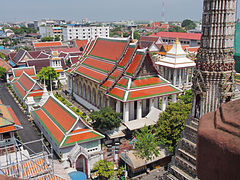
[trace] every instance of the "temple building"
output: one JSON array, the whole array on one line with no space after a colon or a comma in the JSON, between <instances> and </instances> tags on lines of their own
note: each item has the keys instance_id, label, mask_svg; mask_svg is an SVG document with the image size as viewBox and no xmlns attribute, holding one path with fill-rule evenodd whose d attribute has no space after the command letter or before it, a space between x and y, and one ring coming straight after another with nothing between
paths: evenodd
<instances>
[{"instance_id":1,"label":"temple building","mask_svg":"<svg viewBox=\"0 0 240 180\"><path fill-rule=\"evenodd\" d=\"M0 156L5 155L6 153L6 151L11 152L14 150L14 141L15 133L23 128L12 108L9 106L2 104L1 99L0 101ZM5 150L4 148L5 146ZM1 149L2 148L4 149Z\"/></svg>"},{"instance_id":2,"label":"temple building","mask_svg":"<svg viewBox=\"0 0 240 180\"><path fill-rule=\"evenodd\" d=\"M187 53L183 50L181 45L178 39L174 43L171 49L167 52L165 58L157 57L157 61L156 64L159 69L162 76L173 84L173 85L178 87L182 89L186 89L191 88L192 82L191 83L193 72L193 70L196 65L196 63L185 56L187 56Z\"/></svg>"},{"instance_id":3,"label":"temple building","mask_svg":"<svg viewBox=\"0 0 240 180\"><path fill-rule=\"evenodd\" d=\"M36 79L35 68L33 67L25 67L23 68L14 68L12 69L13 75L14 76L9 79L11 79L10 84L14 91L16 95L23 104L24 105L25 105L28 111L30 106L35 105L39 103L42 97L43 93L43 89L40 85L35 79Z\"/></svg>"},{"instance_id":4,"label":"temple building","mask_svg":"<svg viewBox=\"0 0 240 180\"><path fill-rule=\"evenodd\" d=\"M83 172L90 178L90 171L93 167L94 163L102 159L101 148L101 140L104 136L91 128L87 122L82 118L77 115L70 109L62 103L56 98L52 95L45 95L41 101L40 106L31 108L31 114L33 118L35 123L41 131L51 145L51 146L56 153L61 159L64 163L65 168L71 167Z\"/></svg>"},{"instance_id":5,"label":"temple building","mask_svg":"<svg viewBox=\"0 0 240 180\"><path fill-rule=\"evenodd\" d=\"M125 123L132 120L140 119L149 114L152 109L159 108L163 111L166 109L168 98L171 94L173 96L172 100L176 102L176 95L182 91L174 86L160 75L147 49L140 49L138 43L132 43L131 38L97 38L90 40L83 52L78 64L73 68L67 71L68 77L68 83L67 90L75 99L77 101L89 109L98 110L102 107L109 106L117 112L121 112L123 121ZM159 99L161 99L161 107L159 107Z\"/></svg>"}]
</instances>

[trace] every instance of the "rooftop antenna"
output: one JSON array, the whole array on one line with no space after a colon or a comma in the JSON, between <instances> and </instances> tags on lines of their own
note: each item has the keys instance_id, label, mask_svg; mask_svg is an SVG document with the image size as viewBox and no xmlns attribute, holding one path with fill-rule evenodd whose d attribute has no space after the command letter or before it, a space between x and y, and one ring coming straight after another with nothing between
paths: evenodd
<instances>
[{"instance_id":1,"label":"rooftop antenna","mask_svg":"<svg viewBox=\"0 0 240 180\"><path fill-rule=\"evenodd\" d=\"M164 24L165 20L165 0L162 0L162 7L161 14L161 18Z\"/></svg>"}]
</instances>

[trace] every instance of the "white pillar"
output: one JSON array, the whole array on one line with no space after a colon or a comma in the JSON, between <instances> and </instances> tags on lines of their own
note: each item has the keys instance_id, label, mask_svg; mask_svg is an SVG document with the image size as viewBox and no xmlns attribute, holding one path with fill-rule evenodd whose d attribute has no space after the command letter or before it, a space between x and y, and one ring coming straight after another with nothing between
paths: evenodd
<instances>
[{"instance_id":1,"label":"white pillar","mask_svg":"<svg viewBox=\"0 0 240 180\"><path fill-rule=\"evenodd\" d=\"M137 102L137 119L141 119L142 117L142 101L140 100L138 101Z\"/></svg>"},{"instance_id":2,"label":"white pillar","mask_svg":"<svg viewBox=\"0 0 240 180\"><path fill-rule=\"evenodd\" d=\"M129 117L130 120L134 120L134 113L135 115L134 108L134 102L129 102L129 112L130 116L129 114L130 119Z\"/></svg>"},{"instance_id":3,"label":"white pillar","mask_svg":"<svg viewBox=\"0 0 240 180\"><path fill-rule=\"evenodd\" d=\"M188 87L189 83L189 68L187 68L187 79L186 84Z\"/></svg>"},{"instance_id":4,"label":"white pillar","mask_svg":"<svg viewBox=\"0 0 240 180\"><path fill-rule=\"evenodd\" d=\"M162 98L162 106L161 110L164 111L165 111L167 106L168 98L169 97L165 96L163 97Z\"/></svg>"},{"instance_id":5,"label":"white pillar","mask_svg":"<svg viewBox=\"0 0 240 180\"><path fill-rule=\"evenodd\" d=\"M174 69L173 80L173 85L176 85L176 81L177 73L176 71L178 70Z\"/></svg>"},{"instance_id":6,"label":"white pillar","mask_svg":"<svg viewBox=\"0 0 240 180\"><path fill-rule=\"evenodd\" d=\"M120 101L117 101L116 104L116 112L119 113L120 113Z\"/></svg>"},{"instance_id":7,"label":"white pillar","mask_svg":"<svg viewBox=\"0 0 240 180\"><path fill-rule=\"evenodd\" d=\"M178 74L179 79L178 86L181 87L182 79L182 69L179 69L179 76Z\"/></svg>"},{"instance_id":8,"label":"white pillar","mask_svg":"<svg viewBox=\"0 0 240 180\"><path fill-rule=\"evenodd\" d=\"M154 98L154 107L158 109L159 109L159 98Z\"/></svg>"},{"instance_id":9,"label":"white pillar","mask_svg":"<svg viewBox=\"0 0 240 180\"><path fill-rule=\"evenodd\" d=\"M183 70L182 78L183 84L182 82L184 88L185 80L185 72L186 74L185 69L184 67Z\"/></svg>"},{"instance_id":10,"label":"white pillar","mask_svg":"<svg viewBox=\"0 0 240 180\"><path fill-rule=\"evenodd\" d=\"M149 100L149 111L151 111L151 110L154 106L154 99L156 98L153 98Z\"/></svg>"},{"instance_id":11,"label":"white pillar","mask_svg":"<svg viewBox=\"0 0 240 180\"><path fill-rule=\"evenodd\" d=\"M193 72L194 68L191 68L191 77L190 82L192 83Z\"/></svg>"},{"instance_id":12,"label":"white pillar","mask_svg":"<svg viewBox=\"0 0 240 180\"><path fill-rule=\"evenodd\" d=\"M168 81L172 82L171 77L171 68L168 69L169 76L168 77Z\"/></svg>"},{"instance_id":13,"label":"white pillar","mask_svg":"<svg viewBox=\"0 0 240 180\"><path fill-rule=\"evenodd\" d=\"M124 122L128 122L129 120L129 103L127 102L124 103L123 112L123 120Z\"/></svg>"},{"instance_id":14,"label":"white pillar","mask_svg":"<svg viewBox=\"0 0 240 180\"><path fill-rule=\"evenodd\" d=\"M177 94L173 94L172 97L172 102L175 103L177 102Z\"/></svg>"},{"instance_id":15,"label":"white pillar","mask_svg":"<svg viewBox=\"0 0 240 180\"><path fill-rule=\"evenodd\" d=\"M111 107L110 106L110 99L111 98L107 97L107 106Z\"/></svg>"}]
</instances>

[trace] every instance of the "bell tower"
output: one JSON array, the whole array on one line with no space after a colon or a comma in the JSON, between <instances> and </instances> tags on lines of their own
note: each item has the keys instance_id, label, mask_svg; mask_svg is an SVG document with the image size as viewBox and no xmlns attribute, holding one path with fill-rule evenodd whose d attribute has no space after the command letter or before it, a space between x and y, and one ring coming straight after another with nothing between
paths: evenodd
<instances>
[{"instance_id":1,"label":"bell tower","mask_svg":"<svg viewBox=\"0 0 240 180\"><path fill-rule=\"evenodd\" d=\"M168 174L169 179L179 178L180 179L193 179L197 178L196 163L196 147L198 123L201 116L209 112L214 111L224 102L230 101L234 95L234 62L233 55L234 51L233 47L234 43L235 21L236 0L204 0L203 4L202 25L202 30L201 45L197 54L196 67L194 71L192 88L193 92L193 100L191 113L185 122L185 128L182 134L182 138L178 144L175 155L172 159L169 169L170 174Z\"/></svg>"}]
</instances>

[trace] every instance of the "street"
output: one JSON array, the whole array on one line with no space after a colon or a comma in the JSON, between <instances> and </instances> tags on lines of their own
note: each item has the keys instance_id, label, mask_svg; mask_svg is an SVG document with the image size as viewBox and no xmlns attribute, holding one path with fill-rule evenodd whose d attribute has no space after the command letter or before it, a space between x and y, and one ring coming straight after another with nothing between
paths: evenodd
<instances>
[{"instance_id":1,"label":"street","mask_svg":"<svg viewBox=\"0 0 240 180\"><path fill-rule=\"evenodd\" d=\"M23 127L23 130L20 130L19 133L23 143L30 142L30 141L39 140L41 137L38 133L34 128L31 123L31 122L28 121L27 115L24 114L18 106L16 102L15 102L13 98L9 93L6 86L6 83L1 80L0 81L0 99L4 105L10 105L16 115L21 123ZM28 147L36 153L41 152L42 148L42 146L40 142L36 142L38 143L29 144ZM29 152L31 154L32 154L30 150Z\"/></svg>"}]
</instances>

